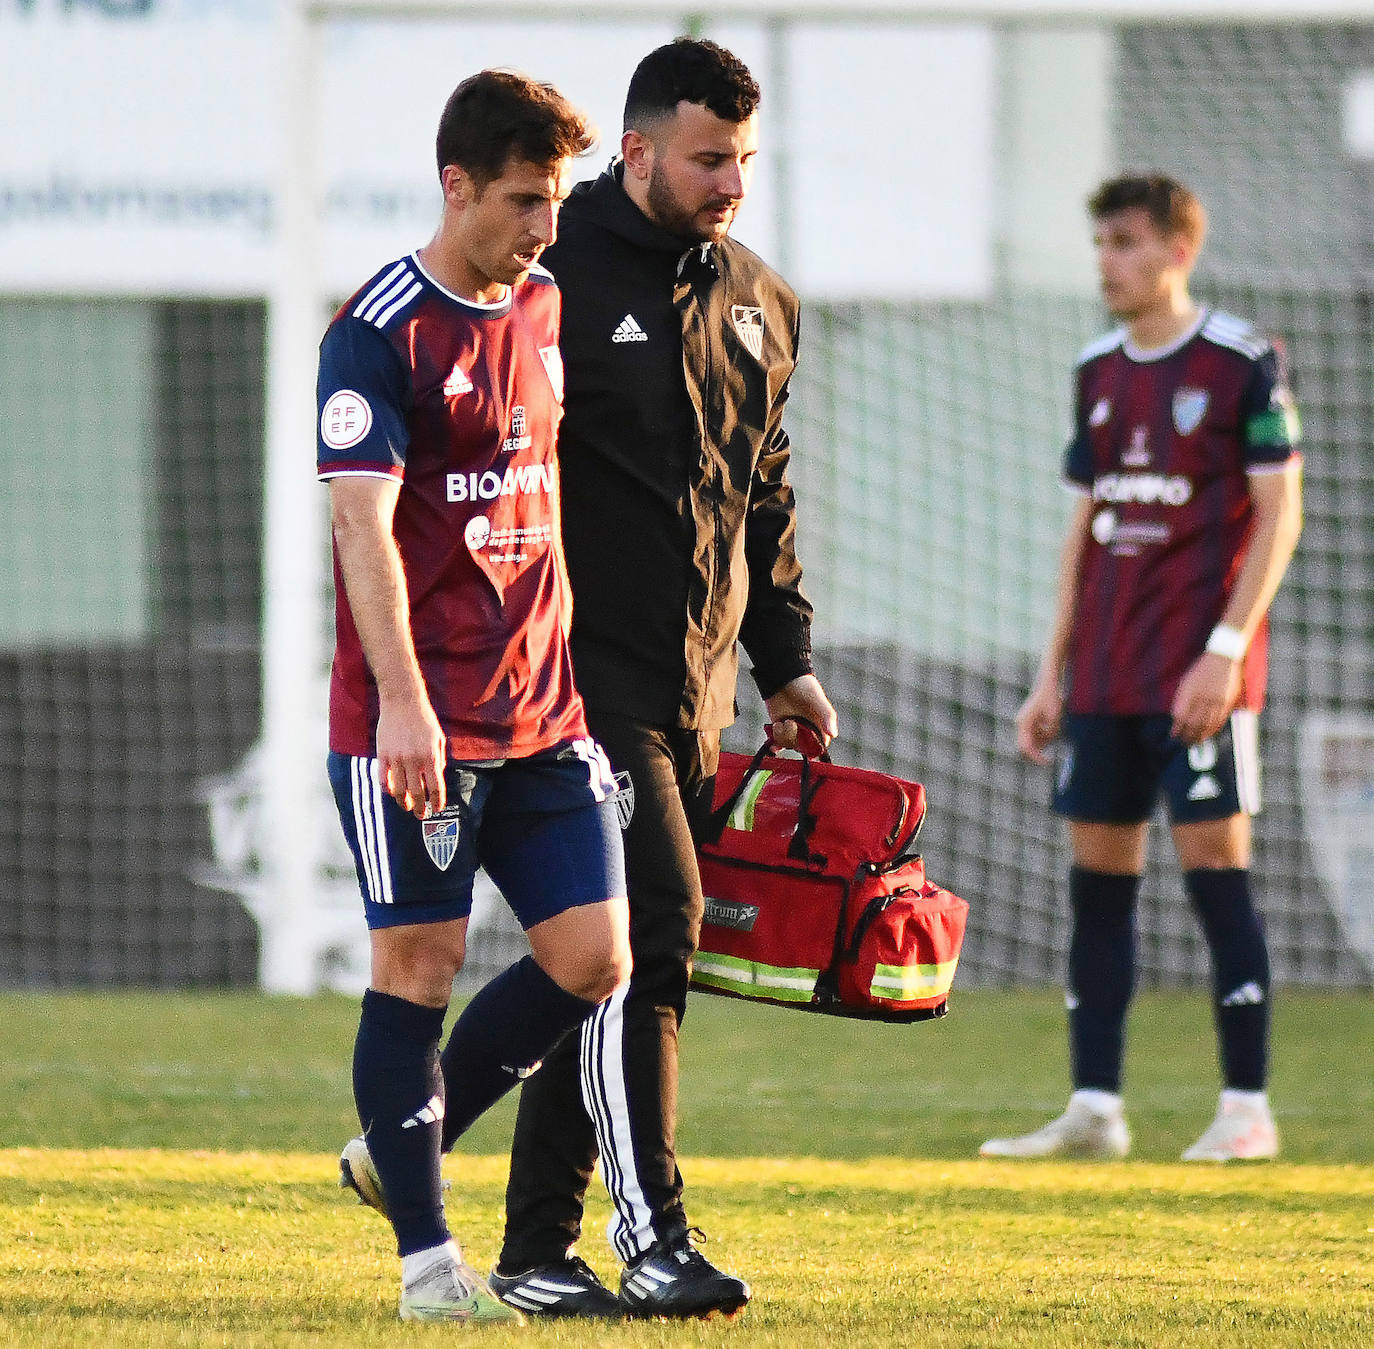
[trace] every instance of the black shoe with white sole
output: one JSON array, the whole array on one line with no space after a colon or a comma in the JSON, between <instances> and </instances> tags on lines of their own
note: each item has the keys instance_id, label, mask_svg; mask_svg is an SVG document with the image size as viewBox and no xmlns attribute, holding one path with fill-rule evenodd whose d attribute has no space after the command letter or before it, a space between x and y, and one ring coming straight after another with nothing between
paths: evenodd
<instances>
[{"instance_id":1,"label":"black shoe with white sole","mask_svg":"<svg viewBox=\"0 0 1374 1349\"><path fill-rule=\"evenodd\" d=\"M569 1317L620 1319L628 1314L624 1305L600 1280L592 1269L579 1257L570 1255L562 1260L542 1264L522 1273L507 1276L494 1269L488 1280L489 1287L506 1303L529 1315L548 1318Z\"/></svg>"},{"instance_id":2,"label":"black shoe with white sole","mask_svg":"<svg viewBox=\"0 0 1374 1349\"><path fill-rule=\"evenodd\" d=\"M744 1281L717 1268L702 1255L695 1244L706 1240L698 1228L662 1239L626 1268L621 1279L620 1298L631 1314L640 1317L705 1317L717 1313L732 1316L748 1303L752 1292Z\"/></svg>"}]
</instances>

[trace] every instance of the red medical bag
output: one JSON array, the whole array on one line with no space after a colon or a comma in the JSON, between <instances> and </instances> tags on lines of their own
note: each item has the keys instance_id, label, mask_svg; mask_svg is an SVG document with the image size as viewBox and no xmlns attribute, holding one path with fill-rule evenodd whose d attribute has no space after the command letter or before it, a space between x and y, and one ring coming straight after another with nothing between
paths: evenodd
<instances>
[{"instance_id":1,"label":"red medical bag","mask_svg":"<svg viewBox=\"0 0 1374 1349\"><path fill-rule=\"evenodd\" d=\"M919 783L831 763L814 732L801 732L816 753L798 758L779 755L767 741L752 758L723 751L715 786L714 809L698 851L706 908L691 982L697 989L843 1016L910 1022L944 1015L966 925L968 903L928 880L914 843L926 813L925 791Z\"/></svg>"}]
</instances>

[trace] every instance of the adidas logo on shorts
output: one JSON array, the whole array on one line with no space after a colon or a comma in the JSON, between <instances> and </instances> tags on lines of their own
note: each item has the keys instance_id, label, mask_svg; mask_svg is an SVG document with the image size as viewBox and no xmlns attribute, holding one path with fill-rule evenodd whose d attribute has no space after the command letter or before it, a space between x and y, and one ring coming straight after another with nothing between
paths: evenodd
<instances>
[{"instance_id":1,"label":"adidas logo on shorts","mask_svg":"<svg viewBox=\"0 0 1374 1349\"><path fill-rule=\"evenodd\" d=\"M615 330L611 338L612 343L643 342L648 342L648 336L637 322L632 314L627 313Z\"/></svg>"},{"instance_id":2,"label":"adidas logo on shorts","mask_svg":"<svg viewBox=\"0 0 1374 1349\"><path fill-rule=\"evenodd\" d=\"M1191 801L1202 801L1218 799L1222 794L1222 789L1216 778L1207 773L1203 773L1196 780L1187 793L1187 799Z\"/></svg>"}]
</instances>

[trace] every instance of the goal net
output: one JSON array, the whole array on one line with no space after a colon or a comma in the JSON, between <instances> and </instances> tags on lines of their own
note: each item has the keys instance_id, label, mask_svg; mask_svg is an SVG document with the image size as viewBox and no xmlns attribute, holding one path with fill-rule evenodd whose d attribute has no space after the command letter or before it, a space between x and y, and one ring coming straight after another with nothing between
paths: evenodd
<instances>
[{"instance_id":1,"label":"goal net","mask_svg":"<svg viewBox=\"0 0 1374 1349\"><path fill-rule=\"evenodd\" d=\"M1286 342L1305 429L1306 533L1275 607L1270 706L1263 725L1266 809L1257 822L1255 870L1278 980L1368 987L1374 980L1374 727L1369 718L1374 639L1374 378L1374 23L1102 24L1086 33L1016 21L968 25L970 60L987 49L988 113L981 132L991 188L982 278L963 279L967 253L939 255L952 284L934 289L917 277L919 219L886 222L887 250L864 242L850 271L829 266L811 226L850 185L826 174L826 113L863 99L864 70L847 64L847 20L818 24L836 63L817 87L813 51L779 24L701 24L760 68L779 154L750 207L764 223L758 243L804 293L803 355L789 406L801 554L816 615L817 666L842 719L837 758L922 780L931 800L923 841L929 872L972 905L961 982L997 984L1061 979L1066 955L1065 851L1045 772L1017 758L1012 723L1048 626L1066 499L1058 484L1074 353L1107 325L1093 292L1082 195L1117 167L1161 167L1197 186L1213 222L1196 285L1204 299L1250 319ZM45 294L0 280L0 396L8 505L0 634L0 985L252 983L259 975L260 931L276 900L264 878L260 798L261 648L265 304L239 295ZM301 953L318 981L353 988L362 976L366 940L320 764L309 764L298 828L320 841L317 943ZM1198 983L1207 967L1162 831L1156 829L1142 905L1142 975L1147 983ZM1092 50L1101 144L1080 138L1070 164L1025 139L1055 108L1024 87L1033 72ZM608 48L630 61L680 28L651 6L642 21L492 20L459 52L568 48L567 32L601 26ZM324 46L397 52L464 31L454 20L379 23L331 19ZM484 891L471 947L477 976L512 959L523 941L502 906ZM853 148L856 175L897 175L922 126L870 128ZM433 225L434 201L348 196L346 183L327 188L339 210L398 214L420 243ZM755 748L763 715L746 677L728 746ZM0 181L0 241L41 207ZM917 19L885 21L885 46L915 52L935 29ZM917 184L934 220L965 187L951 176ZM576 70L547 71L576 96ZM918 280L885 294L886 273ZM1063 202L1046 217L1047 183Z\"/></svg>"}]
</instances>

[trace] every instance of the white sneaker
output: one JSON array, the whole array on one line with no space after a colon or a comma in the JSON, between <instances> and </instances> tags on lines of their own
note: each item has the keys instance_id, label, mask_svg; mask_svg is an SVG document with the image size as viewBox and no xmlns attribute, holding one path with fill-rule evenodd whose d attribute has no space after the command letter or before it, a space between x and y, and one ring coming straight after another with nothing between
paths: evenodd
<instances>
[{"instance_id":1,"label":"white sneaker","mask_svg":"<svg viewBox=\"0 0 1374 1349\"><path fill-rule=\"evenodd\" d=\"M1199 1139L1182 1154L1182 1160L1224 1163L1229 1161L1270 1159L1278 1155L1279 1148L1278 1131L1264 1093L1245 1093L1239 1100L1235 1094L1223 1090L1215 1118Z\"/></svg>"},{"instance_id":2,"label":"white sneaker","mask_svg":"<svg viewBox=\"0 0 1374 1349\"><path fill-rule=\"evenodd\" d=\"M1086 1158L1120 1158L1126 1155L1130 1146L1130 1135L1120 1103L1107 1113L1093 1109L1074 1092L1064 1113L1038 1130L1021 1136L989 1139L980 1146L980 1156L1031 1158L1055 1156Z\"/></svg>"},{"instance_id":3,"label":"white sneaker","mask_svg":"<svg viewBox=\"0 0 1374 1349\"><path fill-rule=\"evenodd\" d=\"M520 1312L500 1301L479 1273L463 1261L445 1257L430 1265L412 1282L404 1285L399 1306L400 1320L427 1322L467 1322L493 1324L524 1325L524 1319Z\"/></svg>"}]
</instances>

